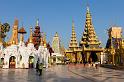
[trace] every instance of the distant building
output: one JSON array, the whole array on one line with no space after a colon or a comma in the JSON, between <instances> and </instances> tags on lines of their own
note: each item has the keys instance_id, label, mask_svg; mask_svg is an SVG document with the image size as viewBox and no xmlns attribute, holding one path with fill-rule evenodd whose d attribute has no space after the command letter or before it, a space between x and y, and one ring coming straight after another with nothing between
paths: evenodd
<instances>
[{"instance_id":1,"label":"distant building","mask_svg":"<svg viewBox=\"0 0 124 82\"><path fill-rule=\"evenodd\" d=\"M60 53L60 39L57 32L56 32L54 37L53 38L52 44L52 48L55 54L56 53Z\"/></svg>"},{"instance_id":2,"label":"distant building","mask_svg":"<svg viewBox=\"0 0 124 82\"><path fill-rule=\"evenodd\" d=\"M54 52L54 54L53 52L51 58L52 56L52 63L62 63L63 62L63 58L64 56L62 52L60 41L60 39L58 33L56 31L54 38L53 36L52 44L52 48Z\"/></svg>"},{"instance_id":3,"label":"distant building","mask_svg":"<svg viewBox=\"0 0 124 82\"><path fill-rule=\"evenodd\" d=\"M108 35L109 37L106 44L106 49L105 47L106 51L105 49L106 53L106 55L108 60L107 63L116 65L120 65L120 64L124 63L123 56L124 58L123 53L124 55L123 49L124 51L123 43L122 32L122 28L120 27L115 26L111 27L108 31Z\"/></svg>"},{"instance_id":4,"label":"distant building","mask_svg":"<svg viewBox=\"0 0 124 82\"><path fill-rule=\"evenodd\" d=\"M122 38L122 28L120 27L115 26L111 27L108 31L109 38L111 36L113 38Z\"/></svg>"}]
</instances>

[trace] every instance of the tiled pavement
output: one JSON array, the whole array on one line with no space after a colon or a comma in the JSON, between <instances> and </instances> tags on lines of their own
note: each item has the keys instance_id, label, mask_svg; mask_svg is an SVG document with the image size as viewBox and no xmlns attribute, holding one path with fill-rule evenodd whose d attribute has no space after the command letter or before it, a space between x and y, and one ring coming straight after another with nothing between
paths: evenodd
<instances>
[{"instance_id":1,"label":"tiled pavement","mask_svg":"<svg viewBox=\"0 0 124 82\"><path fill-rule=\"evenodd\" d=\"M73 72L69 72L67 66L61 65L57 66L56 64L56 66L52 66L52 67L47 69L46 71L44 68L43 74L42 76L38 76L38 75L35 70L36 69L0 69L0 82L91 82L91 81L87 79L72 73Z\"/></svg>"},{"instance_id":2,"label":"tiled pavement","mask_svg":"<svg viewBox=\"0 0 124 82\"><path fill-rule=\"evenodd\" d=\"M71 70L71 72L83 77L85 77L94 81L95 82L123 82L124 80L124 71L117 70L105 68L102 68L100 67L97 69L93 67L85 67L82 65L75 65L77 66L73 65L68 65L69 69L70 72Z\"/></svg>"},{"instance_id":3,"label":"tiled pavement","mask_svg":"<svg viewBox=\"0 0 124 82\"><path fill-rule=\"evenodd\" d=\"M38 76L38 75L35 70L36 69L0 69L0 82L123 82L124 80L124 71L115 70L111 69L104 68L98 67L100 68L96 69L92 67L83 67L83 65L79 65L80 64L76 65L59 65L53 66L45 70L44 68L43 74L42 76Z\"/></svg>"}]
</instances>

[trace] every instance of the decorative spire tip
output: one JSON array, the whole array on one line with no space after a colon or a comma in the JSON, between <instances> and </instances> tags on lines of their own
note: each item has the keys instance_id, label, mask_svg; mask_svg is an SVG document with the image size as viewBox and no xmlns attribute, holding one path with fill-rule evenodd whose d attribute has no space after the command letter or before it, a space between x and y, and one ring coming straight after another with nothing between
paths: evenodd
<instances>
[{"instance_id":1,"label":"decorative spire tip","mask_svg":"<svg viewBox=\"0 0 124 82\"><path fill-rule=\"evenodd\" d=\"M36 24L36 26L39 26L39 19L37 19Z\"/></svg>"}]
</instances>

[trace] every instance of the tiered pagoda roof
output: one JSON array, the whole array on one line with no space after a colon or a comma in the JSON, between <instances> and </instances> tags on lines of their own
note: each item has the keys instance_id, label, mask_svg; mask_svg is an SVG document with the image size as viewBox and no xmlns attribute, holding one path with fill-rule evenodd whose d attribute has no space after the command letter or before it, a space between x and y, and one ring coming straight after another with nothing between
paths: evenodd
<instances>
[{"instance_id":1,"label":"tiered pagoda roof","mask_svg":"<svg viewBox=\"0 0 124 82\"><path fill-rule=\"evenodd\" d=\"M75 30L74 21L72 21L72 32L71 39L69 44L69 48L72 50L75 50L73 49L78 48L78 42L77 44L76 34Z\"/></svg>"},{"instance_id":2,"label":"tiered pagoda roof","mask_svg":"<svg viewBox=\"0 0 124 82\"><path fill-rule=\"evenodd\" d=\"M33 42L36 49L38 49L38 48L40 45L41 39L41 35L39 23L39 19L38 21L37 19L35 29L33 35Z\"/></svg>"},{"instance_id":3,"label":"tiered pagoda roof","mask_svg":"<svg viewBox=\"0 0 124 82\"><path fill-rule=\"evenodd\" d=\"M76 38L76 34L75 30L74 21L72 21L72 32L70 41L69 45L69 49L66 49L65 52L70 53L72 53L76 51L77 52L78 52L82 51L80 47L79 49L78 43Z\"/></svg>"},{"instance_id":4,"label":"tiered pagoda roof","mask_svg":"<svg viewBox=\"0 0 124 82\"><path fill-rule=\"evenodd\" d=\"M85 26L82 38L80 44L81 47L90 48L99 48L100 42L97 37L96 35L92 21L91 13L90 12L89 7L87 7L86 18Z\"/></svg>"}]
</instances>

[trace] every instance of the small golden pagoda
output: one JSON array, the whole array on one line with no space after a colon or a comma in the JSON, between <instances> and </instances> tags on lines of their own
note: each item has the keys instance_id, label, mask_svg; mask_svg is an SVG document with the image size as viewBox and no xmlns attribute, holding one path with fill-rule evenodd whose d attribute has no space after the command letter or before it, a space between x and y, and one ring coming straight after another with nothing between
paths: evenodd
<instances>
[{"instance_id":1,"label":"small golden pagoda","mask_svg":"<svg viewBox=\"0 0 124 82\"><path fill-rule=\"evenodd\" d=\"M80 52L82 51L79 49L78 43L76 38L76 34L75 30L74 21L72 21L72 32L71 39L69 45L69 49L65 50L66 56L70 61L71 62L81 62L81 58L82 59Z\"/></svg>"}]
</instances>

